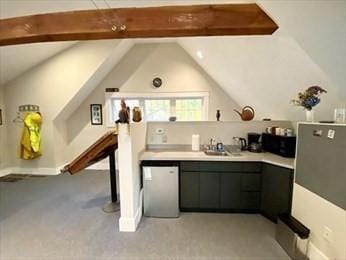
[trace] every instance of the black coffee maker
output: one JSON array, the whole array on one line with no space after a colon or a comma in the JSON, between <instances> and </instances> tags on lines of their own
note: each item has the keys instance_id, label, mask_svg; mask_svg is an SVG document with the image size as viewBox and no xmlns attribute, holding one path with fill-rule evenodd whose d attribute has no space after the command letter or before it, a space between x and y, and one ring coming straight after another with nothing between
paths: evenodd
<instances>
[{"instance_id":1,"label":"black coffee maker","mask_svg":"<svg viewBox=\"0 0 346 260\"><path fill-rule=\"evenodd\" d=\"M262 152L262 147L260 141L261 134L255 133L248 133L248 151L252 152L256 152L257 153Z\"/></svg>"}]
</instances>

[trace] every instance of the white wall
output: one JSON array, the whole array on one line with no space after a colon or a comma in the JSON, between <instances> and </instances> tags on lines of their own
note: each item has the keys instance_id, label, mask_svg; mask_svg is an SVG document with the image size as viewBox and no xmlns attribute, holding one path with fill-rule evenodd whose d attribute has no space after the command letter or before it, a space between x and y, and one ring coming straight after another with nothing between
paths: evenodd
<instances>
[{"instance_id":1,"label":"white wall","mask_svg":"<svg viewBox=\"0 0 346 260\"><path fill-rule=\"evenodd\" d=\"M49 42L47 43L41 43L29 44L6 46L2 46L0 49L0 85L4 85L11 80L19 76L26 71L37 65L45 60L70 47L77 42Z\"/></svg>"},{"instance_id":2,"label":"white wall","mask_svg":"<svg viewBox=\"0 0 346 260\"><path fill-rule=\"evenodd\" d=\"M119 87L121 92L149 92L153 93L168 92L178 92L205 91L209 92L209 116L211 120L215 120L216 109L221 109L222 116L222 120L227 120L238 119L238 115L231 109L240 107L222 91L219 87L189 56L183 49L176 44L172 43L164 44L138 44L133 47L84 101L79 108L77 108L67 120L67 144L68 148L64 151L68 158L73 158L81 152L98 138L107 130L105 126L94 126L90 125L90 104L96 103L103 105L103 114L104 124L106 119L105 102L105 88L110 87ZM157 76L163 78L163 86L159 89L154 89L151 84L152 79Z\"/></svg>"},{"instance_id":3,"label":"white wall","mask_svg":"<svg viewBox=\"0 0 346 260\"><path fill-rule=\"evenodd\" d=\"M215 120L217 108L221 110L222 120L234 120L240 118L233 111L234 108L239 108L238 104L222 90L219 86L180 46L175 43L164 43L162 44L145 44L137 45L127 56L126 61L118 66L115 71L111 72L102 83L102 87L119 87L121 92L148 92L152 93L169 92L209 92L209 112L208 116L209 120ZM152 79L159 76L163 81L162 86L157 89L152 86Z\"/></svg>"},{"instance_id":4,"label":"white wall","mask_svg":"<svg viewBox=\"0 0 346 260\"><path fill-rule=\"evenodd\" d=\"M200 138L201 144L209 144L210 138L215 138L227 145L233 144L233 137L242 137L247 139L247 133L251 132L264 133L267 126L275 126L285 128L292 128L293 126L290 121L250 121L246 122L238 121L229 121L227 122L152 122L148 123L147 132L147 144L151 145L164 144L192 144L192 134L199 134ZM155 130L161 127L164 131L164 135L156 135ZM167 136L167 142L162 142L162 136Z\"/></svg>"},{"instance_id":5,"label":"white wall","mask_svg":"<svg viewBox=\"0 0 346 260\"><path fill-rule=\"evenodd\" d=\"M258 0L258 4L279 24L280 28L274 35L289 36L294 38L315 63L319 65L331 81L331 84L337 87L338 94L346 106L346 79L345 75L346 61L346 1L342 0L301 0L297 1L285 0L278 1L264 0ZM324 87L329 88L329 86Z\"/></svg>"},{"instance_id":6,"label":"white wall","mask_svg":"<svg viewBox=\"0 0 346 260\"><path fill-rule=\"evenodd\" d=\"M273 36L259 37L236 37L180 38L178 41L215 80L224 90L242 106L248 104L254 106L260 119L264 117L270 117L274 119L286 119L294 121L300 121L305 120L303 111L288 104L289 100L296 97L297 93L312 85L319 85L328 90L328 94L322 97L322 102L316 109L316 120L333 120L333 111L335 107L346 107L346 79L345 75L346 59L346 1L340 0L301 0L297 1L287 0L278 1L266 0L258 0L257 3L279 24L279 29ZM204 56L202 60L197 58L196 54L199 50L203 52Z\"/></svg>"},{"instance_id":7,"label":"white wall","mask_svg":"<svg viewBox=\"0 0 346 260\"><path fill-rule=\"evenodd\" d=\"M123 55L132 45L121 46L120 41L91 41L79 43L39 65L4 86L7 109L7 117L9 149L7 150L9 155L8 162L10 167L33 168L55 168L63 165L80 153L102 135L107 129L103 126L90 126L90 104L95 103L105 104L104 88L109 87L118 87L124 92L169 92L198 91L209 92L209 117L215 119L216 109L221 109L223 120L237 119L239 117L231 109L239 107L189 56L183 49L176 44L171 43L163 44L141 44L131 49L116 67L114 60L120 59L120 55L114 56L115 49L122 49ZM22 129L22 125L12 123L10 119L15 118L18 106L22 104L39 104L43 116L42 135L42 146L43 156L33 161L23 161L18 158L18 148ZM163 80L163 86L158 90L153 88L151 84L152 80L155 76L160 76ZM105 72L109 72L100 85ZM104 68L106 63L108 67L108 71ZM105 110L103 114L105 122Z\"/></svg>"},{"instance_id":8,"label":"white wall","mask_svg":"<svg viewBox=\"0 0 346 260\"><path fill-rule=\"evenodd\" d=\"M293 39L288 37L272 36L264 37L213 37L201 39L197 38L187 38L179 39L179 42L185 49L215 80L224 90L242 106L249 105L253 106L257 113L257 119L268 117L274 120L280 120L305 121L305 111L300 107L295 107L289 104L290 100L297 97L297 93L313 85L319 85L327 90L328 94L322 96L322 102L316 107L315 120L333 120L333 112L335 107L343 105L345 101L339 94L341 86L333 85L326 75ZM196 54L198 50L202 51L204 58L200 60Z\"/></svg>"},{"instance_id":9,"label":"white wall","mask_svg":"<svg viewBox=\"0 0 346 260\"><path fill-rule=\"evenodd\" d=\"M91 125L90 120L90 104L102 104L103 110L103 119L105 124L105 96L103 88L97 87L83 102L72 114L66 121L66 138L64 147L65 153L65 160L70 160L78 155L93 143L105 133L108 130L104 123L104 125Z\"/></svg>"},{"instance_id":10,"label":"white wall","mask_svg":"<svg viewBox=\"0 0 346 260\"><path fill-rule=\"evenodd\" d=\"M294 184L293 200L292 204L292 215L306 225L311 231L310 240L313 246L309 248L309 255L311 260L324 260L324 256L331 260L335 259L340 260L346 259L346 211L343 209L333 204L312 192L297 184ZM323 236L324 228L326 227L330 228L333 232L330 243Z\"/></svg>"},{"instance_id":11,"label":"white wall","mask_svg":"<svg viewBox=\"0 0 346 260\"><path fill-rule=\"evenodd\" d=\"M105 61L113 50L117 45L119 41L90 41L77 44L65 51L55 56L43 63L33 68L21 76L3 86L5 91L5 98L7 113L7 119L8 131L6 139L8 140L8 147L7 151L9 155L8 162L10 167L39 168L54 168L57 166L55 149L61 144L60 131L56 131L56 127L54 124L54 119L68 103L79 91ZM14 124L11 120L16 117L18 106L23 104L34 104L39 105L43 117L42 132L42 149L43 155L38 159L31 161L23 161L18 158L18 149L22 128L22 124Z\"/></svg>"},{"instance_id":12,"label":"white wall","mask_svg":"<svg viewBox=\"0 0 346 260\"><path fill-rule=\"evenodd\" d=\"M6 134L6 110L4 96L4 92L2 87L0 85L0 108L2 111L2 119L3 123L4 124L0 125L0 170L6 167L7 157L7 150L6 139L7 141Z\"/></svg>"}]
</instances>

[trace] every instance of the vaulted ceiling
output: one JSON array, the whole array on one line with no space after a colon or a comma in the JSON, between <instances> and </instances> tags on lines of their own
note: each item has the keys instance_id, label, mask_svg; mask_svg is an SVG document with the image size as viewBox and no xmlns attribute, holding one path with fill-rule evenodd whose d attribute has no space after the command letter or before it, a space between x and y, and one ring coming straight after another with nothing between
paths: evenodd
<instances>
[{"instance_id":1,"label":"vaulted ceiling","mask_svg":"<svg viewBox=\"0 0 346 260\"><path fill-rule=\"evenodd\" d=\"M310 85L318 84L330 91L321 108L326 119L331 114L333 107L346 105L346 77L344 71L346 67L346 2L342 0L328 1L317 1L307 0L293 1L285 0L281 1L259 0L257 3L279 24L280 28L273 36L257 37L221 37L169 39L178 42L218 84L231 96L242 105L249 104L255 105L261 116L272 115L278 118L299 119L299 111L288 106L288 100L293 97L299 91ZM210 0L198 1L163 0L157 1L124 1L118 0L70 1L40 0L6 1L0 0L0 18L4 18L29 14L73 10L133 6L152 6L159 5L222 3L245 3L251 1L214 1ZM71 46L75 42L47 43L7 47L0 47L0 85L16 77L33 66ZM281 112L277 111L277 106L284 104ZM196 53L203 53L203 59L198 57ZM145 42L153 40L139 40ZM158 42L166 40L154 40Z\"/></svg>"},{"instance_id":2,"label":"vaulted ceiling","mask_svg":"<svg viewBox=\"0 0 346 260\"><path fill-rule=\"evenodd\" d=\"M101 9L123 7L156 6L159 2L159 6L168 5L206 4L208 1L198 1L165 0L155 1L139 0L135 1L129 0L61 0L0 0L0 19L4 19L13 17L37 14L58 12L78 10ZM0 86L15 78L31 68L71 46L76 42L56 42L54 43L38 43L34 44L0 47ZM250 1L222 1L209 1L215 3L227 3L231 2L242 3L246 3Z\"/></svg>"}]
</instances>

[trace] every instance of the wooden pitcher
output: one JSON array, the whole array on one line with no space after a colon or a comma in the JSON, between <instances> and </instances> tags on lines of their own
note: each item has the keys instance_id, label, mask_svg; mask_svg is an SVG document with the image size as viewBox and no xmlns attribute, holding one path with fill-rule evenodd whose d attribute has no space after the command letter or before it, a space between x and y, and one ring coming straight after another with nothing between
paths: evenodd
<instances>
[{"instance_id":1,"label":"wooden pitcher","mask_svg":"<svg viewBox=\"0 0 346 260\"><path fill-rule=\"evenodd\" d=\"M142 119L142 115L140 107L134 107L133 110L133 122L140 122Z\"/></svg>"}]
</instances>

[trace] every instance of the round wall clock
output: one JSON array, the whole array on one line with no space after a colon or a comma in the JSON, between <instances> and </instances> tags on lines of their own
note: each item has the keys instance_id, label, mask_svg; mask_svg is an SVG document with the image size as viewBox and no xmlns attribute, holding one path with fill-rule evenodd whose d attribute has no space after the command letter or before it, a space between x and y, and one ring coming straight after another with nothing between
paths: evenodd
<instances>
[{"instance_id":1,"label":"round wall clock","mask_svg":"<svg viewBox=\"0 0 346 260\"><path fill-rule=\"evenodd\" d=\"M157 77L153 79L153 86L157 88L158 88L162 85L162 81L161 78Z\"/></svg>"}]
</instances>

